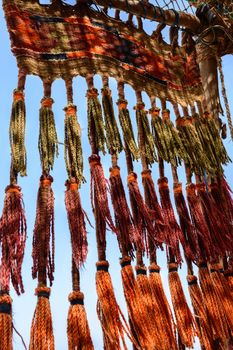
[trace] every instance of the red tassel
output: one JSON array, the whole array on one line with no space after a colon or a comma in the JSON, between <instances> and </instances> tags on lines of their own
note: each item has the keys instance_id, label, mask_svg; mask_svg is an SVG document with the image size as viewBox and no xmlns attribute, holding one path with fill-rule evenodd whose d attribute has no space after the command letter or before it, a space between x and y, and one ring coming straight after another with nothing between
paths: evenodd
<instances>
[{"instance_id":1,"label":"red tassel","mask_svg":"<svg viewBox=\"0 0 233 350\"><path fill-rule=\"evenodd\" d=\"M1 256L0 285L3 292L9 292L10 276L14 288L17 294L23 293L24 291L21 272L24 255L25 246L27 234L27 228L21 191L20 187L16 185L11 185L6 188L5 193L6 191L2 216L0 224L0 234Z\"/></svg>"},{"instance_id":2,"label":"red tassel","mask_svg":"<svg viewBox=\"0 0 233 350\"><path fill-rule=\"evenodd\" d=\"M145 191L145 195L147 198L149 204L148 204L151 210L153 210L154 214L154 227L156 234L156 236L160 242L164 242L167 243L166 240L166 236L165 232L167 231L167 227L164 221L164 217L163 212L158 200L154 184L151 175L151 170L146 170L142 172L142 179Z\"/></svg>"},{"instance_id":3,"label":"red tassel","mask_svg":"<svg viewBox=\"0 0 233 350\"><path fill-rule=\"evenodd\" d=\"M222 202L224 208L224 212L227 217L230 224L233 225L233 204L232 191L229 185L224 177L222 177L218 179L218 184L219 184Z\"/></svg>"},{"instance_id":4,"label":"red tassel","mask_svg":"<svg viewBox=\"0 0 233 350\"><path fill-rule=\"evenodd\" d=\"M78 185L77 182L71 182L67 181L66 183L67 189L65 193L65 202L67 213L70 231L71 236L72 252L72 256L76 266L78 268L83 265L86 260L88 251L87 233L86 229L85 220L85 214L83 210L81 205L81 201L78 189Z\"/></svg>"},{"instance_id":5,"label":"red tassel","mask_svg":"<svg viewBox=\"0 0 233 350\"><path fill-rule=\"evenodd\" d=\"M183 234L176 220L170 197L170 193L168 185L168 179L165 177L161 177L158 181L161 204L164 212L165 220L170 229L167 232L167 240L168 244L171 249L172 255L176 257L176 260L179 265L182 261L182 259L179 247L179 240L181 241L183 246L185 245Z\"/></svg>"},{"instance_id":6,"label":"red tassel","mask_svg":"<svg viewBox=\"0 0 233 350\"><path fill-rule=\"evenodd\" d=\"M91 174L91 193L92 207L94 211L98 210L103 222L108 225L113 232L118 233L118 231L113 222L110 211L108 202L107 185L102 166L100 162L100 157L97 155L92 155L89 159ZM100 234L100 241L105 243L105 234L106 234L104 229L99 230ZM95 208L94 202L98 204L98 208ZM96 224L98 225L98 221Z\"/></svg>"},{"instance_id":7,"label":"red tassel","mask_svg":"<svg viewBox=\"0 0 233 350\"><path fill-rule=\"evenodd\" d=\"M53 182L53 178L50 176L44 176L42 175L40 179L40 185L37 198L37 203L36 218L33 235L33 249L32 253L33 263L32 274L33 278L37 278L38 274L46 267L46 273L50 281L51 286L53 281L54 267L54 239L55 241L54 232L54 198L53 191L51 187L51 183ZM41 263L42 265L41 258L43 253L43 262L44 266L39 266ZM43 234L43 239L40 238ZM41 245L43 244L43 250ZM46 276L44 276L44 277L46 281Z\"/></svg>"},{"instance_id":8,"label":"red tassel","mask_svg":"<svg viewBox=\"0 0 233 350\"><path fill-rule=\"evenodd\" d=\"M148 234L153 242L157 245L159 240L156 236L156 231L153 224L153 220L155 219L155 212L147 207L140 192L137 180L137 174L133 172L131 172L128 176L128 186L130 194L135 201L135 203L137 207L137 215L135 215L138 221L134 224L136 224L138 228L140 233L142 233L141 241L143 246L143 242L145 242L146 251L148 251L148 241L147 234ZM162 241L159 242L162 243Z\"/></svg>"},{"instance_id":9,"label":"red tassel","mask_svg":"<svg viewBox=\"0 0 233 350\"><path fill-rule=\"evenodd\" d=\"M186 257L187 257L193 261L194 260L198 261L198 260L201 256L200 248L198 242L198 232L197 228L193 225L190 218L189 213L184 197L182 190L182 183L174 183L174 195L177 212L179 217L180 225L182 231L185 239L183 243L184 243L183 247Z\"/></svg>"},{"instance_id":10,"label":"red tassel","mask_svg":"<svg viewBox=\"0 0 233 350\"><path fill-rule=\"evenodd\" d=\"M192 184L187 185L186 190L187 198L191 217L192 221L196 228L198 233L200 233L199 238L200 251L201 255L201 260L205 261L207 259L208 261L210 257L214 257L213 258L217 257L216 251L214 249L211 238L210 232L202 212L201 204L196 194L196 188L195 184L190 183Z\"/></svg>"},{"instance_id":11,"label":"red tassel","mask_svg":"<svg viewBox=\"0 0 233 350\"><path fill-rule=\"evenodd\" d=\"M231 238L229 234L227 225L224 217L218 209L214 203L210 195L206 191L205 184L201 183L197 185L197 190L199 199L201 203L204 216L210 230L213 243L215 248L219 255L224 256L231 246Z\"/></svg>"},{"instance_id":12,"label":"red tassel","mask_svg":"<svg viewBox=\"0 0 233 350\"><path fill-rule=\"evenodd\" d=\"M116 166L110 170L110 189L111 197L115 215L117 225L119 229L119 235L118 233L120 248L122 253L133 255L133 245L138 245L140 237L139 233L137 229L133 224L133 220L127 203L124 189L122 181L120 174L120 167Z\"/></svg>"}]
</instances>

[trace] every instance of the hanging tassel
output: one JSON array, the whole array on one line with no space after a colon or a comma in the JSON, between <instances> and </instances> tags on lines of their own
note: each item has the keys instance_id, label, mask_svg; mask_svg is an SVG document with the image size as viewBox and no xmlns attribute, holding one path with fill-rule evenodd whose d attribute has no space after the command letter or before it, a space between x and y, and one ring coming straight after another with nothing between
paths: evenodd
<instances>
[{"instance_id":1,"label":"hanging tassel","mask_svg":"<svg viewBox=\"0 0 233 350\"><path fill-rule=\"evenodd\" d=\"M156 232L155 228L153 224L153 220L155 219L155 213L151 209L147 207L140 192L137 180L137 174L133 172L131 172L128 176L128 186L130 195L134 200L136 208L137 214L138 215L135 215L136 222L135 223L137 226L142 235L141 240L143 246L143 242L145 242L146 251L148 251L148 243L147 234L149 235L152 241L156 244L160 244L162 243L161 239L158 238L160 237L156 237Z\"/></svg>"},{"instance_id":2,"label":"hanging tassel","mask_svg":"<svg viewBox=\"0 0 233 350\"><path fill-rule=\"evenodd\" d=\"M199 286L197 281L197 277L193 275L187 275L189 293L193 308L196 316L197 322L199 326L199 334L201 346L203 346L205 350L211 350L214 348L213 339L213 335L210 323L209 322L208 315L205 304L205 300L204 300Z\"/></svg>"},{"instance_id":3,"label":"hanging tassel","mask_svg":"<svg viewBox=\"0 0 233 350\"><path fill-rule=\"evenodd\" d=\"M223 256L228 250L231 245L232 238L228 230L228 226L224 219L224 217L218 209L214 203L211 197L206 191L205 184L203 183L199 183L196 185L199 199L200 200L203 212L206 222L208 225L211 233L211 237L216 250L219 255Z\"/></svg>"},{"instance_id":4,"label":"hanging tassel","mask_svg":"<svg viewBox=\"0 0 233 350\"><path fill-rule=\"evenodd\" d=\"M138 102L137 103L136 107L134 107L136 111L136 117L138 128L138 132L139 134L138 139L143 136L144 144L145 155L146 162L148 165L152 165L153 163L157 161L157 158L154 145L153 137L151 133L148 118L147 113L145 110L145 105L142 101ZM140 137L140 133L142 133L142 134ZM139 124L140 122L140 126L139 128Z\"/></svg>"},{"instance_id":5,"label":"hanging tassel","mask_svg":"<svg viewBox=\"0 0 233 350\"><path fill-rule=\"evenodd\" d=\"M163 129L162 120L160 116L160 108L154 106L150 109L151 119L151 125L152 133L155 145L158 152L158 154L160 158L165 160L169 158L168 153L167 155L168 150L165 141L163 134Z\"/></svg>"},{"instance_id":6,"label":"hanging tassel","mask_svg":"<svg viewBox=\"0 0 233 350\"><path fill-rule=\"evenodd\" d=\"M173 187L174 193L175 203L177 212L179 217L180 227L183 233L185 240L183 241L184 245L183 247L186 257L190 258L193 261L198 261L201 256L200 248L198 242L198 235L201 234L196 227L192 224L186 204L182 190L182 183L174 183Z\"/></svg>"},{"instance_id":7,"label":"hanging tassel","mask_svg":"<svg viewBox=\"0 0 233 350\"><path fill-rule=\"evenodd\" d=\"M147 271L145 266L141 265L137 265L135 268L136 272L136 281L139 288L141 302L144 304L145 309L148 319L148 327L150 327L150 334L153 339L154 347L155 349L159 349L170 350L169 346L166 349L166 340L164 344L164 325L159 317L159 305L156 297L152 291L147 275Z\"/></svg>"},{"instance_id":8,"label":"hanging tassel","mask_svg":"<svg viewBox=\"0 0 233 350\"><path fill-rule=\"evenodd\" d=\"M53 99L50 97L44 97L41 101L40 116L40 120L39 139L38 144L40 156L41 164L44 173L48 174L53 168L55 155L58 156L58 142L55 124L54 115L52 109Z\"/></svg>"},{"instance_id":9,"label":"hanging tassel","mask_svg":"<svg viewBox=\"0 0 233 350\"><path fill-rule=\"evenodd\" d=\"M211 325L213 332L213 339L218 341L222 344L223 348L225 348L229 334L226 321L219 297L217 293L211 280L211 277L208 270L207 265L203 263L199 268L199 279L201 288L205 302L208 314L208 320Z\"/></svg>"},{"instance_id":10,"label":"hanging tassel","mask_svg":"<svg viewBox=\"0 0 233 350\"><path fill-rule=\"evenodd\" d=\"M13 350L13 337L12 332L13 334L12 313L12 301L11 297L7 294L1 293L0 296L0 340L1 338L0 345L0 350Z\"/></svg>"},{"instance_id":11,"label":"hanging tassel","mask_svg":"<svg viewBox=\"0 0 233 350\"><path fill-rule=\"evenodd\" d=\"M156 263L152 263L149 267L149 281L151 289L153 294L156 299L159 306L157 318L159 318L160 322L163 326L163 332L159 335L163 338L162 342L164 345L164 349L177 350L176 335L175 333L176 329L171 309L165 294L160 273L160 267Z\"/></svg>"},{"instance_id":12,"label":"hanging tassel","mask_svg":"<svg viewBox=\"0 0 233 350\"><path fill-rule=\"evenodd\" d=\"M224 176L222 176L218 178L218 184L220 189L221 197L221 202L224 206L224 212L228 218L228 222L232 224L233 224L233 204L232 191Z\"/></svg>"},{"instance_id":13,"label":"hanging tassel","mask_svg":"<svg viewBox=\"0 0 233 350\"><path fill-rule=\"evenodd\" d=\"M52 321L52 318L49 300L50 294L50 288L44 287L38 287L35 292L35 295L37 295L38 299L32 322L31 328L30 341L29 350L39 350L37 349L46 350L55 350Z\"/></svg>"},{"instance_id":14,"label":"hanging tassel","mask_svg":"<svg viewBox=\"0 0 233 350\"><path fill-rule=\"evenodd\" d=\"M112 202L114 210L116 223L119 230L119 235L118 233L120 249L123 255L128 254L133 255L133 246L138 245L140 238L139 233L136 227L134 226L133 221L126 199L125 192L120 174L120 168L117 166L110 169L110 190Z\"/></svg>"},{"instance_id":15,"label":"hanging tassel","mask_svg":"<svg viewBox=\"0 0 233 350\"><path fill-rule=\"evenodd\" d=\"M70 293L69 298L70 306L68 316L68 324L67 328L68 340L68 350L74 350L78 349L89 350L94 349L90 333L89 325L88 324L87 317L84 305L84 296L82 292L78 291L73 291L75 292Z\"/></svg>"},{"instance_id":16,"label":"hanging tassel","mask_svg":"<svg viewBox=\"0 0 233 350\"><path fill-rule=\"evenodd\" d=\"M85 262L87 257L88 249L87 234L85 220L85 213L82 208L81 203L80 195L78 189L78 183L74 181L67 181L66 183L65 202L71 236L72 254L75 263L77 268L81 267Z\"/></svg>"},{"instance_id":17,"label":"hanging tassel","mask_svg":"<svg viewBox=\"0 0 233 350\"><path fill-rule=\"evenodd\" d=\"M91 132L92 124L94 125L95 129L95 145L103 154L107 153L105 151L105 144L106 140L105 136L104 125L102 114L102 110L98 97L98 90L93 87L87 90L87 102L88 124L88 133L89 141L92 142Z\"/></svg>"},{"instance_id":18,"label":"hanging tassel","mask_svg":"<svg viewBox=\"0 0 233 350\"><path fill-rule=\"evenodd\" d=\"M46 275L48 276L51 286L54 279L53 275L54 273L54 198L53 191L51 185L54 179L50 176L44 176L42 175L40 179L40 185L37 198L37 202L36 217L33 234L33 248L32 255L33 261L32 276L34 279L40 275L42 269L43 278L46 282Z\"/></svg>"},{"instance_id":19,"label":"hanging tassel","mask_svg":"<svg viewBox=\"0 0 233 350\"><path fill-rule=\"evenodd\" d=\"M23 90L15 89L13 95L13 102L11 116L9 132L10 140L11 151L12 165L12 171L16 176L18 173L22 176L27 176L26 172L27 160L25 144L26 120L26 112L25 107L24 94Z\"/></svg>"},{"instance_id":20,"label":"hanging tassel","mask_svg":"<svg viewBox=\"0 0 233 350\"><path fill-rule=\"evenodd\" d=\"M138 284L136 282L131 264L131 259L128 257L124 257L120 262L122 268L121 269L122 282L129 316L135 336L139 344L134 344L137 349L154 349L154 339L151 333L151 329L149 325L147 310L141 295Z\"/></svg>"},{"instance_id":21,"label":"hanging tassel","mask_svg":"<svg viewBox=\"0 0 233 350\"><path fill-rule=\"evenodd\" d=\"M163 159L172 164L175 166L178 164L181 164L181 160L183 160L187 162L189 160L189 156L186 154L185 149L179 135L179 133L175 127L174 126L170 118L170 111L169 109L165 109L162 113L162 137L163 137L166 149L165 153L167 157Z\"/></svg>"},{"instance_id":22,"label":"hanging tassel","mask_svg":"<svg viewBox=\"0 0 233 350\"><path fill-rule=\"evenodd\" d=\"M167 229L167 227L164 221L164 217L162 209L158 201L157 195L155 190L155 186L153 182L151 174L151 170L144 170L142 173L142 180L145 192L145 196L148 207L154 212L154 228L156 236L160 242L162 242L166 243L166 237L167 239L165 232Z\"/></svg>"},{"instance_id":23,"label":"hanging tassel","mask_svg":"<svg viewBox=\"0 0 233 350\"><path fill-rule=\"evenodd\" d=\"M112 98L111 93L111 91L107 85L105 85L102 89L102 102L105 120L106 138L106 142L108 150L110 154L116 153L116 154L120 153L123 149L123 147L121 139L116 120L114 111ZM104 77L107 79L107 83L108 85L108 78ZM102 79L105 81L104 78Z\"/></svg>"},{"instance_id":24,"label":"hanging tassel","mask_svg":"<svg viewBox=\"0 0 233 350\"><path fill-rule=\"evenodd\" d=\"M199 242L201 257L200 257L202 261L209 260L210 258L214 258L218 255L217 254L213 245L208 225L207 224L203 215L201 204L196 194L196 188L195 184L191 183L189 183L186 187L186 192L188 204L192 221L197 230L197 232L200 232L199 238Z\"/></svg>"},{"instance_id":25,"label":"hanging tassel","mask_svg":"<svg viewBox=\"0 0 233 350\"><path fill-rule=\"evenodd\" d=\"M206 125L208 129L208 131L214 141L214 149L216 154L217 160L218 158L220 163L225 165L232 161L231 160L228 155L223 143L222 138L221 140L219 128L215 119L214 116L207 111L204 112L204 117Z\"/></svg>"},{"instance_id":26,"label":"hanging tassel","mask_svg":"<svg viewBox=\"0 0 233 350\"><path fill-rule=\"evenodd\" d=\"M94 201L95 197L98 204L98 209L102 218L104 221L109 227L113 232L118 233L118 231L115 226L112 219L108 203L107 188L107 183L104 174L102 166L100 162L100 157L97 155L92 155L89 159L90 168L91 172L91 194L92 204L93 210L95 210L95 206ZM103 241L105 240L105 237L100 237L100 240Z\"/></svg>"},{"instance_id":27,"label":"hanging tassel","mask_svg":"<svg viewBox=\"0 0 233 350\"><path fill-rule=\"evenodd\" d=\"M115 297L111 279L110 275L108 271L109 265L107 261L100 261L95 265L97 266L96 281L96 286L98 298L98 302L97 309L99 319L103 328L106 339L106 350L114 350L121 349L120 340L122 341L123 347L126 350L127 350L125 339L125 333L131 341L133 341L132 336L131 338L129 327L126 322L118 304Z\"/></svg>"},{"instance_id":28,"label":"hanging tassel","mask_svg":"<svg viewBox=\"0 0 233 350\"><path fill-rule=\"evenodd\" d=\"M129 111L127 107L128 102L124 99L119 99L117 103L119 111L119 115L118 115L123 134L124 138L124 141L127 145L130 151L131 157L132 155L133 160L135 160L139 159L139 152L138 147L136 144L134 136L133 129L130 117Z\"/></svg>"},{"instance_id":29,"label":"hanging tassel","mask_svg":"<svg viewBox=\"0 0 233 350\"><path fill-rule=\"evenodd\" d=\"M195 336L197 335L197 329L195 321L186 301L182 286L177 270L177 264L173 263L169 263L169 285L172 301L173 307L175 314L177 325L178 331L183 345L188 348L192 348L195 340Z\"/></svg>"},{"instance_id":30,"label":"hanging tassel","mask_svg":"<svg viewBox=\"0 0 233 350\"><path fill-rule=\"evenodd\" d=\"M220 264L212 264L210 270L211 276L216 293L218 296L224 311L224 312L228 325L231 336L233 336L233 317L232 319L233 311L233 299L231 295L231 291L223 274L221 271L221 266L218 265Z\"/></svg>"},{"instance_id":31,"label":"hanging tassel","mask_svg":"<svg viewBox=\"0 0 233 350\"><path fill-rule=\"evenodd\" d=\"M9 292L10 276L14 288L17 294L23 293L24 290L21 272L24 255L25 246L27 235L27 228L21 189L17 184L6 187L3 211L0 224L0 235L1 257L0 285L3 290Z\"/></svg>"},{"instance_id":32,"label":"hanging tassel","mask_svg":"<svg viewBox=\"0 0 233 350\"><path fill-rule=\"evenodd\" d=\"M81 129L77 119L77 107L70 103L64 109L66 114L65 121L65 133L64 150L66 166L68 177L75 177L80 183L85 181L83 174L83 156L81 142Z\"/></svg>"},{"instance_id":33,"label":"hanging tassel","mask_svg":"<svg viewBox=\"0 0 233 350\"><path fill-rule=\"evenodd\" d=\"M201 168L201 170L205 170L211 173L213 170L209 163L208 156L203 148L197 132L193 124L193 119L190 117L185 117L181 118L176 118L176 125L179 132L179 135L184 146L187 154L189 155L189 165L192 170L196 170L198 172Z\"/></svg>"},{"instance_id":34,"label":"hanging tassel","mask_svg":"<svg viewBox=\"0 0 233 350\"><path fill-rule=\"evenodd\" d=\"M167 232L167 236L166 240L168 244L171 249L173 255L175 255L178 264L182 263L182 259L179 247L179 240L181 241L183 246L185 246L185 244L183 234L177 222L170 198L170 193L168 185L168 179L165 177L161 177L158 181L159 190L161 203L164 214L165 220L169 228Z\"/></svg>"}]
</instances>

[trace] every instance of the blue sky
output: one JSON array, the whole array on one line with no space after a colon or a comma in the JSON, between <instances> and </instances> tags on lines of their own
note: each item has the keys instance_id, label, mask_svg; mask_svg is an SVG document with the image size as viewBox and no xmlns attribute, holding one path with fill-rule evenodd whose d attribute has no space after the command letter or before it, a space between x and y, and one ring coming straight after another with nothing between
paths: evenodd
<instances>
[{"instance_id":1,"label":"blue sky","mask_svg":"<svg viewBox=\"0 0 233 350\"><path fill-rule=\"evenodd\" d=\"M38 77L28 77L26 85L27 129L26 143L28 158L28 176L19 180L24 196L28 227L28 237L23 268L23 275L26 293L19 298L12 292L14 301L13 308L15 326L23 336L27 344L29 343L30 326L36 303L34 292L37 283L31 279L31 271L32 261L31 257L32 237L35 215L36 199L40 174L41 174L40 163L37 145L38 139L38 113L40 105L40 101L43 96L42 83ZM68 306L67 296L71 290L71 259L70 240L64 203L64 185L66 178L65 166L62 146L59 147L60 155L56 161L53 173L54 181L53 187L55 195L56 265L55 281L52 290L51 303L54 325L54 331L56 342L56 350L62 350L67 349L66 332L66 322ZM5 188L8 184L9 180L10 152L8 130L12 99L12 92L17 83L17 74L16 61L11 53L9 39L3 15L2 7L0 10L0 43L1 47L0 62L0 111L1 115L0 144L1 179L0 188L0 209L2 209ZM85 296L85 303L95 349L99 350L103 348L101 330L96 314L95 265L97 259L95 239L95 234L92 228L88 226L89 253L87 262L81 273L81 286ZM87 136L86 102L85 98L86 86L84 79L77 77L74 81L74 95L78 110L79 119L82 130L82 139L85 164L85 175L87 182L81 189L82 204L93 224L94 222L90 203L89 186L89 169L87 161L90 151ZM116 239L112 232L107 232L107 257L110 263L110 270L117 299L126 315L126 311L121 284L119 262L120 255ZM63 109L66 104L66 98L64 82L59 80L53 84L52 95L55 101L54 110L59 141L63 142L64 116ZM233 61L232 56L226 56L223 61L227 90L230 103L233 111L233 91L232 87L233 75ZM165 290L168 291L166 266L166 260L164 254L158 253L158 262L163 267L162 274ZM132 120L136 123L132 109L135 103L135 96L133 90L126 85L126 94L132 114ZM109 175L110 158L106 156L101 158L107 179ZM233 165L229 165L226 170L227 178L233 189ZM122 169L122 176L125 182L126 174L124 156L121 155L119 163ZM180 274L186 292L187 294L186 275L186 269L185 264ZM225 143L232 160L233 158L232 141L228 138ZM111 78L111 86L113 93L113 99L117 101L116 82ZM14 334L14 345L16 350L23 349L19 338ZM153 176L156 183L158 176L158 168L156 164L153 168ZM101 81L99 77L95 77L96 87L101 88ZM167 167L167 175L172 185L170 169ZM141 170L140 164L135 164L135 168L139 174ZM148 109L149 107L149 98L143 94ZM179 177L185 182L184 175L181 168ZM148 24L148 30L152 26ZM198 343L195 349L199 349Z\"/></svg>"}]
</instances>

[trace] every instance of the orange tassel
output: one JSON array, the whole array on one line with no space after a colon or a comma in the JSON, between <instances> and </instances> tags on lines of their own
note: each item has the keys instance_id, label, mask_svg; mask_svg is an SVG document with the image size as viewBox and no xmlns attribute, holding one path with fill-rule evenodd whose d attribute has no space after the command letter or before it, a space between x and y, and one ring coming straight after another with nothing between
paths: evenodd
<instances>
[{"instance_id":1,"label":"orange tassel","mask_svg":"<svg viewBox=\"0 0 233 350\"><path fill-rule=\"evenodd\" d=\"M162 281L160 273L160 267L154 263L149 266L150 275L149 276L149 281L151 289L153 294L156 299L159 306L157 318L158 318L163 326L163 335L162 333L163 338L164 350L166 349L173 350L177 350L176 336L175 331L175 325L171 309L167 299L163 288Z\"/></svg>"},{"instance_id":2,"label":"orange tassel","mask_svg":"<svg viewBox=\"0 0 233 350\"><path fill-rule=\"evenodd\" d=\"M131 341L133 341L130 332L129 326L128 326L124 317L116 300L110 275L108 271L109 265L107 261L100 261L95 265L97 266L96 281L96 286L98 298L97 309L98 316L103 330L106 348L106 350L121 350L120 339L122 342L124 350L127 350L125 339L125 333Z\"/></svg>"},{"instance_id":3,"label":"orange tassel","mask_svg":"<svg viewBox=\"0 0 233 350\"><path fill-rule=\"evenodd\" d=\"M84 350L90 350L94 349L90 333L89 325L88 324L87 317L84 305L84 296L82 292L78 291L73 291L69 296L70 306L68 316L67 337L68 335L68 349L71 350L81 349Z\"/></svg>"},{"instance_id":4,"label":"orange tassel","mask_svg":"<svg viewBox=\"0 0 233 350\"><path fill-rule=\"evenodd\" d=\"M197 334L197 328L196 323L187 303L179 276L177 270L177 263L169 263L169 286L174 310L177 323L178 332L180 336L183 345L189 348L192 348L194 343L195 337Z\"/></svg>"},{"instance_id":5,"label":"orange tassel","mask_svg":"<svg viewBox=\"0 0 233 350\"><path fill-rule=\"evenodd\" d=\"M211 276L216 293L219 297L220 302L223 308L224 312L228 325L230 331L232 336L233 336L233 299L231 295L231 291L223 274L221 271L221 267L217 264L211 266Z\"/></svg>"},{"instance_id":6,"label":"orange tassel","mask_svg":"<svg viewBox=\"0 0 233 350\"><path fill-rule=\"evenodd\" d=\"M195 314L197 318L197 323L199 327L199 332L200 342L202 346L204 346L204 350L212 350L214 345L213 342L213 335L210 323L209 322L207 311L205 304L202 293L197 281L197 277L193 275L189 275L187 276L189 292L192 304Z\"/></svg>"},{"instance_id":7,"label":"orange tassel","mask_svg":"<svg viewBox=\"0 0 233 350\"><path fill-rule=\"evenodd\" d=\"M38 296L37 306L36 307L33 318L31 328L30 341L29 350L55 350L54 341L52 321L52 318L49 300L50 293L50 289L46 287L38 287L35 294Z\"/></svg>"},{"instance_id":8,"label":"orange tassel","mask_svg":"<svg viewBox=\"0 0 233 350\"><path fill-rule=\"evenodd\" d=\"M226 321L219 297L215 289L208 270L207 266L204 264L199 267L199 279L201 288L205 302L208 314L208 318L213 330L213 339L219 341L225 347L228 337L229 339L229 334Z\"/></svg>"},{"instance_id":9,"label":"orange tassel","mask_svg":"<svg viewBox=\"0 0 233 350\"><path fill-rule=\"evenodd\" d=\"M13 331L12 320L12 300L10 296L6 294L1 294L3 295L0 295L0 343L0 350L13 350L13 346L12 335Z\"/></svg>"}]
</instances>

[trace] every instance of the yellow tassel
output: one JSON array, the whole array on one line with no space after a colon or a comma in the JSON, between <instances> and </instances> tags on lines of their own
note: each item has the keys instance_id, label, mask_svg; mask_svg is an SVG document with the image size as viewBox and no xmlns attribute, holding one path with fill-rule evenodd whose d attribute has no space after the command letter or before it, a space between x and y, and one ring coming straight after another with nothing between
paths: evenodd
<instances>
[{"instance_id":1,"label":"yellow tassel","mask_svg":"<svg viewBox=\"0 0 233 350\"><path fill-rule=\"evenodd\" d=\"M69 295L70 306L68 316L67 337L68 335L68 349L71 350L81 349L84 350L90 350L94 349L90 333L89 325L88 324L86 312L84 306L84 296L82 292L76 291Z\"/></svg>"},{"instance_id":2,"label":"yellow tassel","mask_svg":"<svg viewBox=\"0 0 233 350\"><path fill-rule=\"evenodd\" d=\"M13 327L12 326L12 300L10 296L6 294L2 294L4 295L0 295L0 350L11 350L13 349L12 338Z\"/></svg>"},{"instance_id":3,"label":"yellow tassel","mask_svg":"<svg viewBox=\"0 0 233 350\"><path fill-rule=\"evenodd\" d=\"M182 286L177 270L177 264L171 263L169 266L169 284L172 301L173 306L177 323L178 332L180 336L182 344L188 348L192 348L194 343L195 337L197 334L197 327L193 316L188 306L184 293Z\"/></svg>"},{"instance_id":4,"label":"yellow tassel","mask_svg":"<svg viewBox=\"0 0 233 350\"><path fill-rule=\"evenodd\" d=\"M149 276L149 281L152 292L156 299L159 306L157 318L159 318L161 323L163 326L163 339L162 341L164 345L164 350L166 349L173 350L177 350L176 336L175 332L176 328L171 309L170 307L163 288L162 281L160 273L160 267L154 263L149 266L150 275Z\"/></svg>"},{"instance_id":5,"label":"yellow tassel","mask_svg":"<svg viewBox=\"0 0 233 350\"><path fill-rule=\"evenodd\" d=\"M37 306L36 307L33 318L31 328L30 341L29 350L55 350L54 343L53 329L52 322L52 318L49 300L50 292L50 288L44 287L38 287L35 294L38 296Z\"/></svg>"}]
</instances>

